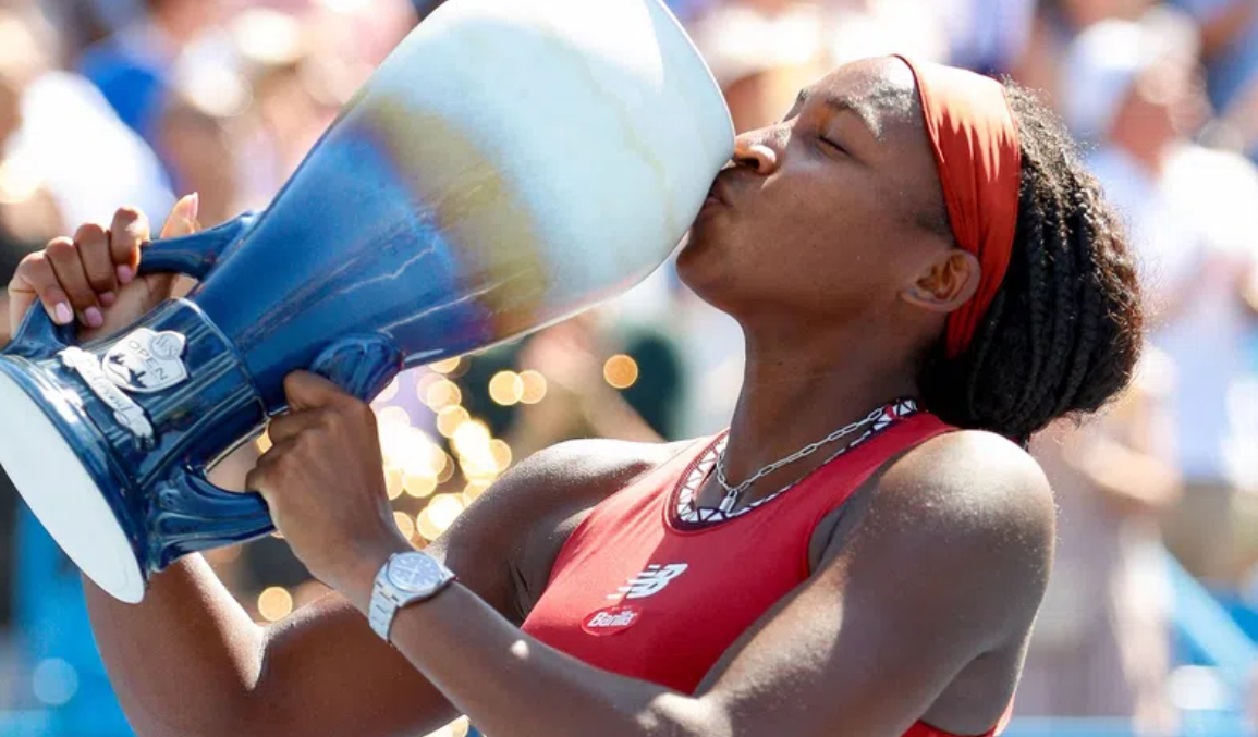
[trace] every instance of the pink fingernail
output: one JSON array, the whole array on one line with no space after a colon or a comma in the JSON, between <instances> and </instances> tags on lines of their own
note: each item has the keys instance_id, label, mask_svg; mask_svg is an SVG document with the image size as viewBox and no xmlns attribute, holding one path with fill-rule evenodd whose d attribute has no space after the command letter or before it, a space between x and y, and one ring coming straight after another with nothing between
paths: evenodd
<instances>
[{"instance_id":1,"label":"pink fingernail","mask_svg":"<svg viewBox=\"0 0 1258 737\"><path fill-rule=\"evenodd\" d=\"M95 329L101 327L103 324L103 317L98 307L89 307L84 312L84 319L88 327Z\"/></svg>"},{"instance_id":2,"label":"pink fingernail","mask_svg":"<svg viewBox=\"0 0 1258 737\"><path fill-rule=\"evenodd\" d=\"M119 281L124 285L131 283L134 280L135 274L134 270L130 267L125 265L121 265L117 267L116 271Z\"/></svg>"},{"instance_id":3,"label":"pink fingernail","mask_svg":"<svg viewBox=\"0 0 1258 737\"><path fill-rule=\"evenodd\" d=\"M73 312L68 304L60 303L54 307L53 316L55 322L62 325L70 324L73 320Z\"/></svg>"},{"instance_id":4,"label":"pink fingernail","mask_svg":"<svg viewBox=\"0 0 1258 737\"><path fill-rule=\"evenodd\" d=\"M98 299L103 307L108 308L114 304L116 300L116 295L112 292L106 292L99 295Z\"/></svg>"}]
</instances>

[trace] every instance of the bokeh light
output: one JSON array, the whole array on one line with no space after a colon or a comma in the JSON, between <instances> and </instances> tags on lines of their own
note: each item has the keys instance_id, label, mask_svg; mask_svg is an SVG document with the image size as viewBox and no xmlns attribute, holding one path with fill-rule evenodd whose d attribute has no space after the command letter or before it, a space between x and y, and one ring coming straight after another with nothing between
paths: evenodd
<instances>
[{"instance_id":1,"label":"bokeh light","mask_svg":"<svg viewBox=\"0 0 1258 737\"><path fill-rule=\"evenodd\" d=\"M459 356L434 363L429 366L430 369L438 373L445 374L450 374L454 372L459 368L461 360Z\"/></svg>"},{"instance_id":2,"label":"bokeh light","mask_svg":"<svg viewBox=\"0 0 1258 737\"><path fill-rule=\"evenodd\" d=\"M429 503L416 518L416 525L418 534L425 539L431 541L437 538L448 529L463 510L465 505L461 494L444 493L433 496Z\"/></svg>"},{"instance_id":3,"label":"bokeh light","mask_svg":"<svg viewBox=\"0 0 1258 737\"><path fill-rule=\"evenodd\" d=\"M438 479L436 475L432 474L407 474L404 479L404 487L406 494L412 497L419 498L423 498L432 494L436 489L438 485Z\"/></svg>"},{"instance_id":4,"label":"bokeh light","mask_svg":"<svg viewBox=\"0 0 1258 737\"><path fill-rule=\"evenodd\" d=\"M415 527L415 523L409 515L402 512L394 512L394 521L402 535L408 540L413 539L416 531Z\"/></svg>"},{"instance_id":5,"label":"bokeh light","mask_svg":"<svg viewBox=\"0 0 1258 737\"><path fill-rule=\"evenodd\" d=\"M512 406L522 401L525 389L524 379L518 374L513 371L500 371L491 378L488 387L491 400L502 406Z\"/></svg>"},{"instance_id":6,"label":"bokeh light","mask_svg":"<svg viewBox=\"0 0 1258 737\"><path fill-rule=\"evenodd\" d=\"M608 384L617 389L623 390L632 386L638 379L639 371L636 361L629 356L621 354L613 356L606 361L603 368L603 375Z\"/></svg>"},{"instance_id":7,"label":"bokeh light","mask_svg":"<svg viewBox=\"0 0 1258 737\"><path fill-rule=\"evenodd\" d=\"M257 602L257 609L261 617L270 622L275 622L289 615L293 610L293 597L287 589L280 587L269 587L259 594Z\"/></svg>"},{"instance_id":8,"label":"bokeh light","mask_svg":"<svg viewBox=\"0 0 1258 737\"><path fill-rule=\"evenodd\" d=\"M535 370L525 370L519 376L523 383L523 387L520 402L527 405L532 405L541 402L546 396L548 389L547 381L541 373Z\"/></svg>"},{"instance_id":9,"label":"bokeh light","mask_svg":"<svg viewBox=\"0 0 1258 737\"><path fill-rule=\"evenodd\" d=\"M71 701L78 689L77 670L69 663L62 659L52 658L41 661L36 666L33 673L32 686L35 697L42 703L49 706L59 706Z\"/></svg>"},{"instance_id":10,"label":"bokeh light","mask_svg":"<svg viewBox=\"0 0 1258 737\"><path fill-rule=\"evenodd\" d=\"M443 437L450 438L458 428L469 419L469 415L466 409L461 406L450 406L442 409L437 416L437 424L438 430Z\"/></svg>"},{"instance_id":11,"label":"bokeh light","mask_svg":"<svg viewBox=\"0 0 1258 737\"><path fill-rule=\"evenodd\" d=\"M429 383L424 392L424 401L432 410L437 411L447 406L458 405L462 402L462 393L458 386L448 379L443 378Z\"/></svg>"},{"instance_id":12,"label":"bokeh light","mask_svg":"<svg viewBox=\"0 0 1258 737\"><path fill-rule=\"evenodd\" d=\"M385 474L387 489L387 495L390 500L395 500L399 498L403 492L405 475L402 469L394 467L387 467Z\"/></svg>"}]
</instances>

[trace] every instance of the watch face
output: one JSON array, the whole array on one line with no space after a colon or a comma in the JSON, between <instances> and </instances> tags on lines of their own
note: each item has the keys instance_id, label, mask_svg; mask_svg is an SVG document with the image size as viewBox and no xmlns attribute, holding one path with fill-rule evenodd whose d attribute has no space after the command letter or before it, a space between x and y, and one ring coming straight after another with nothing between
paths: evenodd
<instances>
[{"instance_id":1,"label":"watch face","mask_svg":"<svg viewBox=\"0 0 1258 737\"><path fill-rule=\"evenodd\" d=\"M416 552L399 555L390 563L387 574L390 581L394 586L403 591L414 592L423 592L436 586L442 578L442 573L436 562L424 554Z\"/></svg>"}]
</instances>

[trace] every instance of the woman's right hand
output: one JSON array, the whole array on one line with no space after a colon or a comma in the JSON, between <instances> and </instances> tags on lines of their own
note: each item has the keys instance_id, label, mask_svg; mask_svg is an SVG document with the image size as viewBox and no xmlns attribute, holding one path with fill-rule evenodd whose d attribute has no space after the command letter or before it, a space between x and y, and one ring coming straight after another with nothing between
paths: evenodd
<instances>
[{"instance_id":1,"label":"woman's right hand","mask_svg":"<svg viewBox=\"0 0 1258 737\"><path fill-rule=\"evenodd\" d=\"M144 214L125 207L116 212L108 229L98 224L85 224L78 229L73 238L63 237L52 240L46 248L23 258L8 287L10 334L16 333L28 310L39 304L57 324L78 323L82 341L109 335L131 324L170 296L177 274L137 275L143 248L150 240L149 224ZM197 197L194 193L176 202L160 237L171 237L197 232Z\"/></svg>"}]
</instances>

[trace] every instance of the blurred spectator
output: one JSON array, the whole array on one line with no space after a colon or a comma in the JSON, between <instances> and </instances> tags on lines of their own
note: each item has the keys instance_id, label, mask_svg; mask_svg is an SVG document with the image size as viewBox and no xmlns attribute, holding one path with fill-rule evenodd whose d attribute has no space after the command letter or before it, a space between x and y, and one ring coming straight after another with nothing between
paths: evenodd
<instances>
[{"instance_id":1,"label":"blurred spectator","mask_svg":"<svg viewBox=\"0 0 1258 737\"><path fill-rule=\"evenodd\" d=\"M317 46L311 32L293 16L270 10L253 9L240 14L229 26L234 49L250 96L240 128L236 132L240 166L241 204L248 208L263 208L289 177L334 117L352 89L345 81L322 71L336 65L327 48Z\"/></svg>"},{"instance_id":2,"label":"blurred spectator","mask_svg":"<svg viewBox=\"0 0 1258 737\"><path fill-rule=\"evenodd\" d=\"M199 196L199 222L207 228L223 222L238 214L240 195L237 148L229 130L231 120L203 103L205 98L194 93L186 94L178 93L170 96L156 124L156 137L158 148L175 178L189 192L196 192Z\"/></svg>"},{"instance_id":3,"label":"blurred spectator","mask_svg":"<svg viewBox=\"0 0 1258 737\"><path fill-rule=\"evenodd\" d=\"M61 214L43 172L30 161L15 142L24 127L24 102L29 86L43 73L36 36L27 25L28 17L0 10L0 274L6 283L21 257L61 232L64 226ZM0 294L0 343L8 339L7 293Z\"/></svg>"},{"instance_id":4,"label":"blurred spectator","mask_svg":"<svg viewBox=\"0 0 1258 737\"><path fill-rule=\"evenodd\" d=\"M725 93L737 132L768 124L779 119L791 106L798 90L823 73L828 64L828 39L824 8L814 3L791 0L740 0L719 4L703 16L691 32Z\"/></svg>"},{"instance_id":5,"label":"blurred spectator","mask_svg":"<svg viewBox=\"0 0 1258 737\"><path fill-rule=\"evenodd\" d=\"M15 180L37 185L48 192L61 214L53 234L72 224L107 220L118 206L137 206L155 215L166 212L173 203L158 161L150 148L119 120L107 102L91 84L78 75L56 69L45 51L57 46L52 29L38 23L38 16L6 14L0 33L0 53L7 54L23 70L19 76L24 82L21 96L20 128L4 142L4 159Z\"/></svg>"},{"instance_id":6,"label":"blurred spectator","mask_svg":"<svg viewBox=\"0 0 1258 737\"><path fill-rule=\"evenodd\" d=\"M1060 68L1073 40L1079 33L1104 20L1135 20L1156 4L1154 0L1039 0L1021 57L1014 65L1013 76L1022 84L1041 93L1049 101L1060 105L1066 91L1059 88L1070 83L1061 76Z\"/></svg>"},{"instance_id":7,"label":"blurred spectator","mask_svg":"<svg viewBox=\"0 0 1258 737\"><path fill-rule=\"evenodd\" d=\"M1109 196L1130 219L1132 239L1145 270L1148 297L1157 313L1152 342L1168 354L1177 378L1171 394L1171 417L1180 431L1175 455L1186 484L1182 503L1167 517L1166 543L1191 572L1217 583L1235 583L1239 574L1235 481L1256 459L1252 449L1238 446L1239 419L1258 411L1258 407L1236 405L1253 367L1245 349L1255 330L1255 319L1243 300L1243 280L1255 259L1255 208L1251 203L1258 202L1258 173L1246 159L1193 144L1189 138L1201 122L1204 109L1194 74L1195 46L1191 28L1173 16L1159 13L1138 21L1107 21L1090 26L1074 43L1064 65L1063 104L1066 119L1076 134L1100 144L1090 163Z\"/></svg>"},{"instance_id":8,"label":"blurred spectator","mask_svg":"<svg viewBox=\"0 0 1258 737\"><path fill-rule=\"evenodd\" d=\"M222 54L221 48L207 41L207 32L220 22L220 0L144 0L145 13L136 20L86 51L81 60L81 72L99 89L122 121L152 145L156 144L154 123L181 65L217 63L214 59Z\"/></svg>"},{"instance_id":9,"label":"blurred spectator","mask_svg":"<svg viewBox=\"0 0 1258 737\"><path fill-rule=\"evenodd\" d=\"M1059 508L1058 539L1049 586L1035 627L1015 705L1019 714L1042 716L1120 717L1130 719L1138 734L1170 737L1177 725L1168 687L1171 665L1169 618L1170 584L1160 556L1159 517L1179 496L1179 477L1170 458L1172 431L1164 407L1172 372L1166 359L1153 349L1147 353L1132 388L1106 414L1079 427L1070 421L1060 422L1035 439L1031 449L1051 482Z\"/></svg>"},{"instance_id":10,"label":"blurred spectator","mask_svg":"<svg viewBox=\"0 0 1258 737\"><path fill-rule=\"evenodd\" d=\"M966 23L965 19L949 15L962 8L959 3L943 2L922 3L917 0L826 0L830 10L826 28L829 55L822 73L827 73L835 66L852 60L895 53L904 53L921 59L945 62L950 56L950 32L960 32ZM1020 0L1002 0L1004 9L1015 9ZM995 30L995 24L985 21L983 26Z\"/></svg>"},{"instance_id":11,"label":"blurred spectator","mask_svg":"<svg viewBox=\"0 0 1258 737\"><path fill-rule=\"evenodd\" d=\"M1011 73L1024 55L1039 3L1035 0L938 0L933 6L937 7L942 25L947 29L950 63L991 75Z\"/></svg>"},{"instance_id":12,"label":"blurred spectator","mask_svg":"<svg viewBox=\"0 0 1258 737\"><path fill-rule=\"evenodd\" d=\"M1201 57L1206 65L1207 88L1212 105L1228 118L1233 119L1254 109L1244 98L1252 95L1258 69L1258 3L1253 0L1172 0L1172 4L1190 13L1201 30Z\"/></svg>"},{"instance_id":13,"label":"blurred spectator","mask_svg":"<svg viewBox=\"0 0 1258 737\"><path fill-rule=\"evenodd\" d=\"M1137 20L1147 11L1156 4L1156 0L1045 0L1044 5L1055 9L1068 24L1077 31L1082 31L1097 23L1107 20Z\"/></svg>"}]
</instances>

